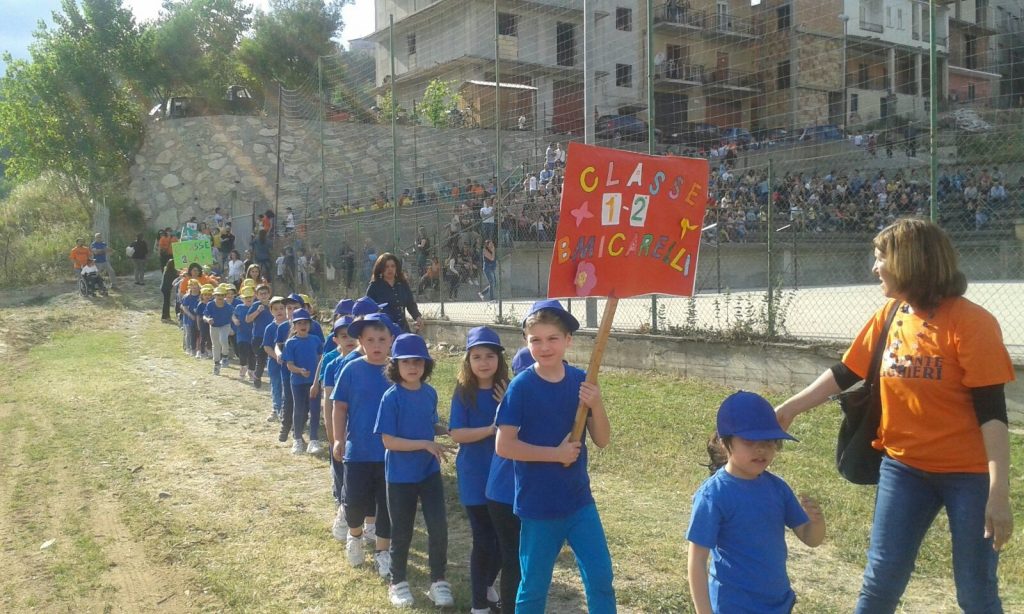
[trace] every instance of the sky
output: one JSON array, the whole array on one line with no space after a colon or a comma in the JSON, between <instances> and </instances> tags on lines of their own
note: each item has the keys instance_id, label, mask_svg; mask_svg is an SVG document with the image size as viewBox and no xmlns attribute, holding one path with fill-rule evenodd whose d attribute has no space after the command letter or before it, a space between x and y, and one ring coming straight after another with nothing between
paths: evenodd
<instances>
[{"instance_id":1,"label":"sky","mask_svg":"<svg viewBox=\"0 0 1024 614\"><path fill-rule=\"evenodd\" d=\"M51 13L60 10L61 0L0 0L0 52L9 52L16 58L28 58L28 47L33 40L32 34L36 29L38 21L43 20L52 26ZM373 0L356 0L343 8L343 18L345 26L341 37L346 46L349 39L365 36L374 30ZM147 21L158 17L162 0L123 0L123 4L132 10L138 22ZM257 8L266 10L269 5L269 0L248 0ZM0 59L0 69L5 65Z\"/></svg>"}]
</instances>

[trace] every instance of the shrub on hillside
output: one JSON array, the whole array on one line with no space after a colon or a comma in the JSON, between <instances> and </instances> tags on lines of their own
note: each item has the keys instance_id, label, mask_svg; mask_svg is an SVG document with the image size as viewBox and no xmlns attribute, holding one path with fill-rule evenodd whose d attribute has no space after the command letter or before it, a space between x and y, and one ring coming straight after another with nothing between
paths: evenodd
<instances>
[{"instance_id":1,"label":"shrub on hillside","mask_svg":"<svg viewBox=\"0 0 1024 614\"><path fill-rule=\"evenodd\" d=\"M69 253L78 237L90 240L91 213L74 192L56 176L45 176L14 188L5 200L0 201L0 287L8 288L68 278L70 268Z\"/></svg>"}]
</instances>

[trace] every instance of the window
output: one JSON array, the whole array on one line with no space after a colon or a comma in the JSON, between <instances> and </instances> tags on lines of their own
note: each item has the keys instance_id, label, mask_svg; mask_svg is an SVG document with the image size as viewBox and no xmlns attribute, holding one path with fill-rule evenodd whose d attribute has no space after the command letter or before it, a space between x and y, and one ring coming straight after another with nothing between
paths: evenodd
<instances>
[{"instance_id":1,"label":"window","mask_svg":"<svg viewBox=\"0 0 1024 614\"><path fill-rule=\"evenodd\" d=\"M900 31L904 29L903 14L903 9L897 9L897 27Z\"/></svg>"},{"instance_id":2,"label":"window","mask_svg":"<svg viewBox=\"0 0 1024 614\"><path fill-rule=\"evenodd\" d=\"M851 114L859 111L859 94L850 94L850 100L849 102L850 106L849 110Z\"/></svg>"},{"instance_id":3,"label":"window","mask_svg":"<svg viewBox=\"0 0 1024 614\"><path fill-rule=\"evenodd\" d=\"M886 23L887 27L892 28L894 27L893 15L892 11L892 7L886 7Z\"/></svg>"},{"instance_id":4,"label":"window","mask_svg":"<svg viewBox=\"0 0 1024 614\"><path fill-rule=\"evenodd\" d=\"M560 66L575 66L575 25L570 23L558 22L556 25L556 63Z\"/></svg>"},{"instance_id":5,"label":"window","mask_svg":"<svg viewBox=\"0 0 1024 614\"><path fill-rule=\"evenodd\" d=\"M777 15L777 29L780 31L789 29L791 26L791 6L787 4L779 7L776 11Z\"/></svg>"},{"instance_id":6,"label":"window","mask_svg":"<svg viewBox=\"0 0 1024 614\"><path fill-rule=\"evenodd\" d=\"M968 84L968 101L975 102L976 93L975 84Z\"/></svg>"},{"instance_id":7,"label":"window","mask_svg":"<svg viewBox=\"0 0 1024 614\"><path fill-rule=\"evenodd\" d=\"M411 34L407 36L408 55L412 56L416 54L417 50L416 49L416 34Z\"/></svg>"},{"instance_id":8,"label":"window","mask_svg":"<svg viewBox=\"0 0 1024 614\"><path fill-rule=\"evenodd\" d=\"M790 64L789 60L777 63L777 82L776 86L778 90L790 89Z\"/></svg>"},{"instance_id":9,"label":"window","mask_svg":"<svg viewBox=\"0 0 1024 614\"><path fill-rule=\"evenodd\" d=\"M631 88L632 86L632 66L628 64L616 64L616 86L620 87Z\"/></svg>"},{"instance_id":10,"label":"window","mask_svg":"<svg viewBox=\"0 0 1024 614\"><path fill-rule=\"evenodd\" d=\"M616 7L616 29L618 30L627 32L632 31L632 12L630 8Z\"/></svg>"},{"instance_id":11,"label":"window","mask_svg":"<svg viewBox=\"0 0 1024 614\"><path fill-rule=\"evenodd\" d=\"M518 36L518 15L503 13L498 13L498 31L499 35L510 36L514 37Z\"/></svg>"}]
</instances>

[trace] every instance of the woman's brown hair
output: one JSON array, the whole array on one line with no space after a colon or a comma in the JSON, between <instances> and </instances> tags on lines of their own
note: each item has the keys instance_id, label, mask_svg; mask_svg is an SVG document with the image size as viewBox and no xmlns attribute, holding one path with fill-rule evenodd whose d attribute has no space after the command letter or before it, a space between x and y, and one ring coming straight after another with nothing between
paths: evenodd
<instances>
[{"instance_id":1,"label":"woman's brown hair","mask_svg":"<svg viewBox=\"0 0 1024 614\"><path fill-rule=\"evenodd\" d=\"M949 237L944 230L932 222L917 217L898 220L878 233L873 241L874 248L880 253L894 279L895 291L903 295L906 301L915 308L934 309L946 298L962 296L967 290L967 280L958 267L958 257Z\"/></svg>"},{"instance_id":2,"label":"woman's brown hair","mask_svg":"<svg viewBox=\"0 0 1024 614\"><path fill-rule=\"evenodd\" d=\"M376 259L372 273L373 280L382 279L384 269L388 260L393 260L396 265L396 281L408 283L403 273L401 260L396 256L389 252L384 252Z\"/></svg>"},{"instance_id":3,"label":"woman's brown hair","mask_svg":"<svg viewBox=\"0 0 1024 614\"><path fill-rule=\"evenodd\" d=\"M455 392L465 406L476 408L476 394L479 389L479 380L473 372L470 363L470 353L473 347L466 351L463 359L460 363ZM503 350L499 347L488 344L480 347L486 347L494 351L498 357L498 364L491 384L509 381L509 370Z\"/></svg>"}]
</instances>

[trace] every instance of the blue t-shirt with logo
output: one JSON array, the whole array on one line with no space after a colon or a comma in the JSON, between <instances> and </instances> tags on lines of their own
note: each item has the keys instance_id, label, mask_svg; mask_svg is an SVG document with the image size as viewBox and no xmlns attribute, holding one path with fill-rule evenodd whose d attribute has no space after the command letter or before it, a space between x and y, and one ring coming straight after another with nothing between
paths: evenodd
<instances>
[{"instance_id":1,"label":"blue t-shirt with logo","mask_svg":"<svg viewBox=\"0 0 1024 614\"><path fill-rule=\"evenodd\" d=\"M204 307L203 317L208 317L212 319L211 326L216 327L226 326L231 324L231 317L233 314L233 307L225 301L222 305L218 306L215 301L212 301Z\"/></svg>"},{"instance_id":2,"label":"blue t-shirt with logo","mask_svg":"<svg viewBox=\"0 0 1024 614\"><path fill-rule=\"evenodd\" d=\"M495 448L495 439L493 435L475 442L460 444L455 462L460 500L466 506L486 504L485 490ZM493 389L478 389L475 394L475 404L467 404L458 390L452 397L449 429L489 427L493 424L498 405L493 396Z\"/></svg>"},{"instance_id":3,"label":"blue t-shirt with logo","mask_svg":"<svg viewBox=\"0 0 1024 614\"><path fill-rule=\"evenodd\" d=\"M239 324L233 324L236 337L236 343L252 343L253 324L245 322L245 318L248 312L250 306L242 304L234 307L233 312L236 319L238 320Z\"/></svg>"},{"instance_id":4,"label":"blue t-shirt with logo","mask_svg":"<svg viewBox=\"0 0 1024 614\"><path fill-rule=\"evenodd\" d=\"M752 481L733 476L722 468L706 480L694 494L690 522L686 535L687 540L711 550L711 561L709 571L709 593L714 612L755 612L769 614L788 614L796 600L786 570L787 549L784 530L804 525L809 519L790 487L780 478L766 471Z\"/></svg>"},{"instance_id":5,"label":"blue t-shirt with logo","mask_svg":"<svg viewBox=\"0 0 1024 614\"><path fill-rule=\"evenodd\" d=\"M309 376L304 376L292 372L290 380L292 384L313 384L315 371L319 360L321 343L319 339L308 334L304 337L293 336L285 342L282 353L282 360L286 362L292 362L296 367L309 370Z\"/></svg>"},{"instance_id":6,"label":"blue t-shirt with logo","mask_svg":"<svg viewBox=\"0 0 1024 614\"><path fill-rule=\"evenodd\" d=\"M497 413L497 425L517 427L519 440L537 446L557 447L572 430L579 399L580 386L585 380L585 373L575 367L565 366L565 375L560 382L548 382L537 375L535 368L526 369L512 380ZM584 441L577 461L568 467L556 462L534 462L514 461L515 487L514 513L522 518L542 520L564 518L593 503L587 466L587 448Z\"/></svg>"},{"instance_id":7,"label":"blue t-shirt with logo","mask_svg":"<svg viewBox=\"0 0 1024 614\"><path fill-rule=\"evenodd\" d=\"M383 365L372 365L362 356L345 365L331 394L332 400L344 402L348 407L347 435L343 460L347 462L384 462L385 452L380 435L374 433L381 400L391 383L385 376Z\"/></svg>"},{"instance_id":8,"label":"blue t-shirt with logo","mask_svg":"<svg viewBox=\"0 0 1024 614\"><path fill-rule=\"evenodd\" d=\"M252 329L254 338L262 340L264 332L267 328L274 320L270 312L269 307L265 307L263 311L252 321ZM248 309L246 313L247 316L257 311L261 302L254 302Z\"/></svg>"},{"instance_id":9,"label":"blue t-shirt with logo","mask_svg":"<svg viewBox=\"0 0 1024 614\"><path fill-rule=\"evenodd\" d=\"M410 390L398 385L392 385L384 394L380 403L374 433L413 440L433 440L435 435L434 425L438 424L437 403L437 392L425 382L418 390ZM426 450L406 451L385 450L385 478L388 483L420 483L441 469L436 457Z\"/></svg>"}]
</instances>

